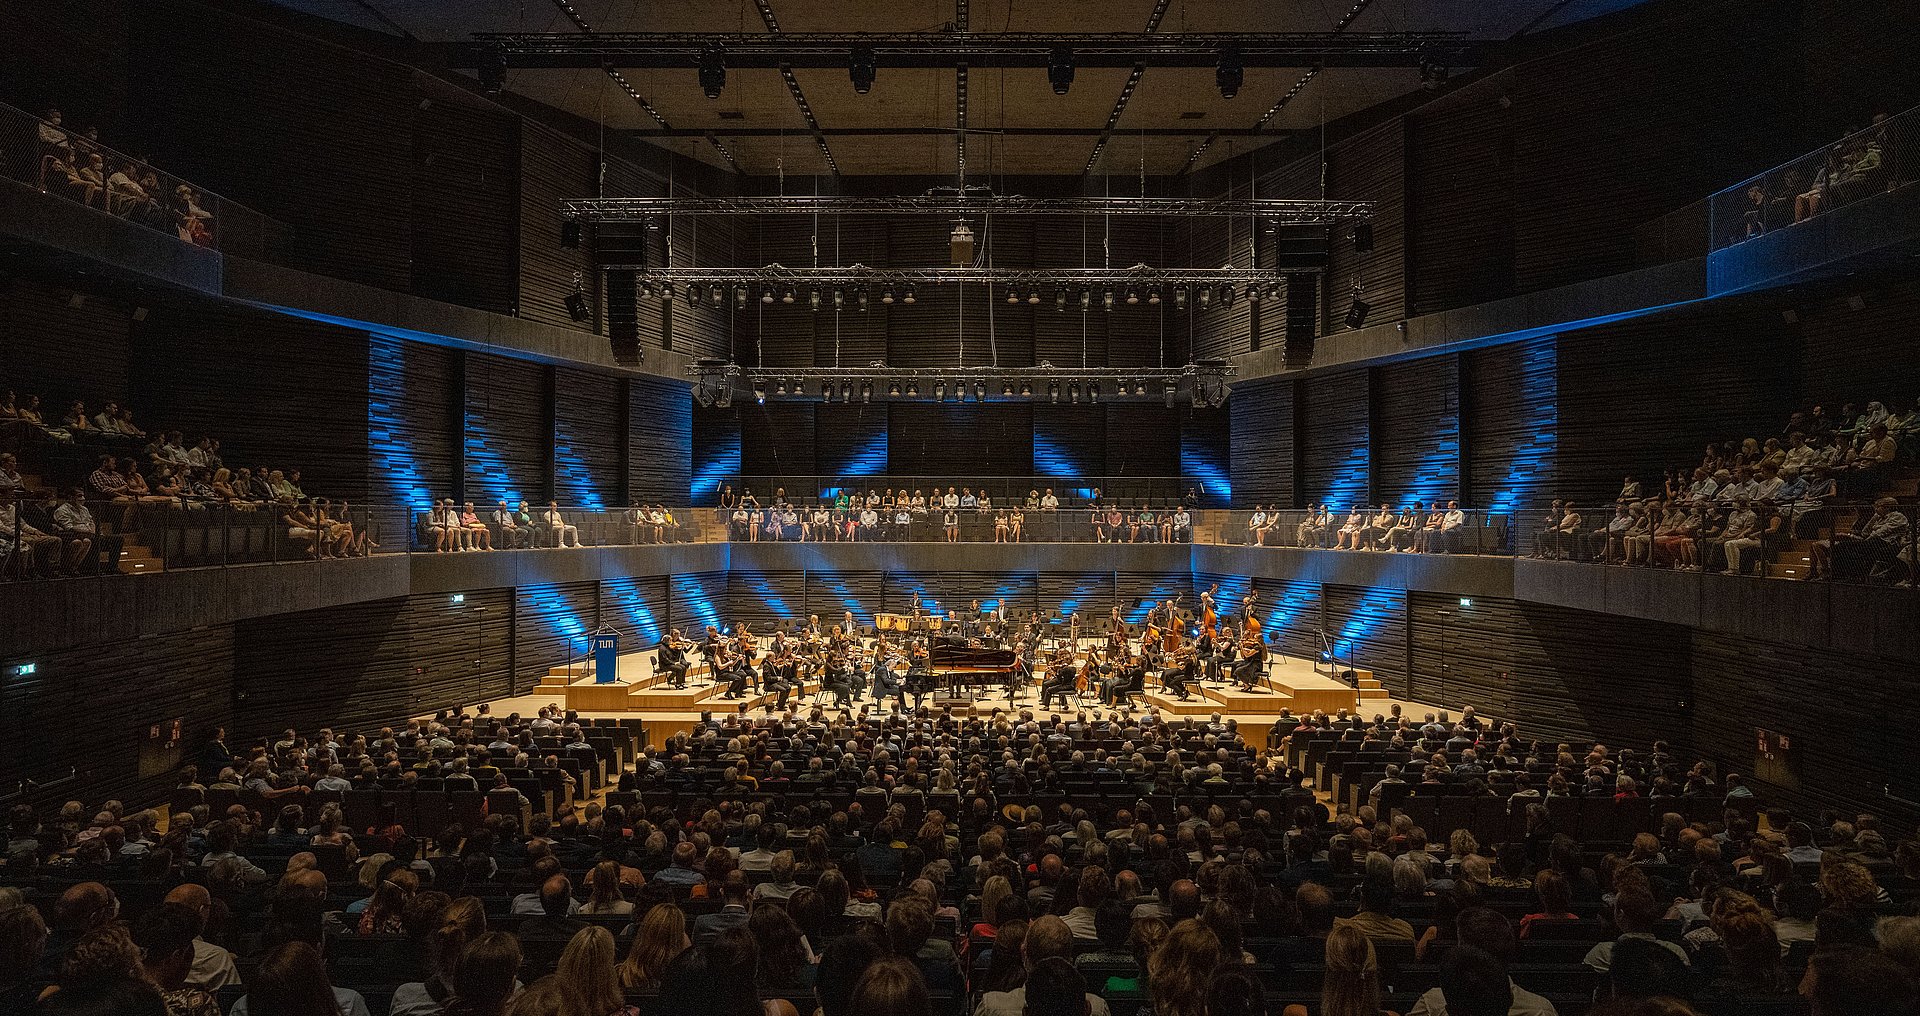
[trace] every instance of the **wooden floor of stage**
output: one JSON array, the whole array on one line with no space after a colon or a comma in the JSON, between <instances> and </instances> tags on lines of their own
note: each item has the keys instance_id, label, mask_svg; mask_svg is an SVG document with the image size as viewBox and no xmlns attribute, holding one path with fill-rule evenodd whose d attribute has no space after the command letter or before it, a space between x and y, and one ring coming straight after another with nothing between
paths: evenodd
<instances>
[{"instance_id":1,"label":"wooden floor of stage","mask_svg":"<svg viewBox=\"0 0 1920 1016\"><path fill-rule=\"evenodd\" d=\"M653 673L653 649L620 655L620 681L598 684L591 659L549 670L531 694L487 703L495 715L518 712L525 716L546 705L558 704L589 717L638 717L647 720L652 742L658 743L674 733L692 729L703 713L724 714L744 710L753 715L765 715L777 696L751 692L739 699L724 698L724 688L707 677L704 664L693 666L686 689L671 688L665 675ZM1310 659L1271 657L1255 692L1243 691L1224 681L1196 682L1187 701L1156 690L1134 697L1136 711L1151 707L1167 718L1220 716L1235 719L1249 743L1263 743L1268 729L1284 707L1299 715L1318 709L1330 714L1341 708L1384 713L1394 702L1369 671L1355 670L1352 685L1318 669ZM955 708L986 716L996 709L1040 709L1037 681L1009 696L1000 687L970 690L968 702ZM789 698L804 712L817 703L828 705L815 680ZM1104 709L1094 694L1081 696L1075 709ZM930 694L923 700L930 707L947 696ZM1410 713L1425 708L1412 703L1398 703ZM855 712L861 705L876 706L869 697L853 703ZM862 682L862 695L870 695L870 682Z\"/></svg>"}]
</instances>

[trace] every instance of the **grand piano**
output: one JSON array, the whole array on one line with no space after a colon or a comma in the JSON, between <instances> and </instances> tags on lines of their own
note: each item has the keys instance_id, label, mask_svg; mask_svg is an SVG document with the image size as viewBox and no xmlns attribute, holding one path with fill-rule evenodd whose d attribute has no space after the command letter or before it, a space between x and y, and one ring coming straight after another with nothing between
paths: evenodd
<instances>
[{"instance_id":1,"label":"grand piano","mask_svg":"<svg viewBox=\"0 0 1920 1016\"><path fill-rule=\"evenodd\" d=\"M930 648L928 666L935 679L936 695L943 680L951 693L958 693L962 688L976 686L1001 688L1008 684L1016 667L1016 652L1010 648L990 648L953 643L943 639L934 641Z\"/></svg>"}]
</instances>

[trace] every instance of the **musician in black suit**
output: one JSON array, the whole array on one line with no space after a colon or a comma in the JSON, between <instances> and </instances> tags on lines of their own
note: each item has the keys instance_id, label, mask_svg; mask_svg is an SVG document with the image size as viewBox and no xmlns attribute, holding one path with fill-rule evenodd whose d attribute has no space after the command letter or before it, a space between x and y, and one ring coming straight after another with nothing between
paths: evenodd
<instances>
[{"instance_id":1,"label":"musician in black suit","mask_svg":"<svg viewBox=\"0 0 1920 1016\"><path fill-rule=\"evenodd\" d=\"M1191 676L1197 679L1211 678L1216 672L1217 660L1217 646L1211 630L1203 630L1194 643L1196 665L1192 670Z\"/></svg>"},{"instance_id":2,"label":"musician in black suit","mask_svg":"<svg viewBox=\"0 0 1920 1016\"><path fill-rule=\"evenodd\" d=\"M872 651L870 691L873 701L878 702L884 699L883 685L890 681L890 660L894 653L894 649L882 635L876 642Z\"/></svg>"},{"instance_id":3,"label":"musician in black suit","mask_svg":"<svg viewBox=\"0 0 1920 1016\"><path fill-rule=\"evenodd\" d=\"M681 690L687 686L687 677L691 662L687 654L686 643L682 640L678 629L672 629L658 644L658 657L660 669L668 673L670 686Z\"/></svg>"},{"instance_id":4,"label":"musician in black suit","mask_svg":"<svg viewBox=\"0 0 1920 1016\"><path fill-rule=\"evenodd\" d=\"M1115 666L1113 675L1101 683L1101 700L1111 706L1120 705L1131 694L1137 694L1144 691L1145 673L1149 662L1144 654L1137 658L1127 659Z\"/></svg>"},{"instance_id":5,"label":"musician in black suit","mask_svg":"<svg viewBox=\"0 0 1920 1016\"><path fill-rule=\"evenodd\" d=\"M822 695L832 695L836 705L844 708L854 696L854 670L845 655L836 653L829 657L823 672Z\"/></svg>"},{"instance_id":6,"label":"musician in black suit","mask_svg":"<svg viewBox=\"0 0 1920 1016\"><path fill-rule=\"evenodd\" d=\"M1264 670L1266 651L1264 640L1257 632L1248 632L1237 649L1237 657L1232 667L1230 675L1232 681L1246 691L1254 691Z\"/></svg>"},{"instance_id":7,"label":"musician in black suit","mask_svg":"<svg viewBox=\"0 0 1920 1016\"><path fill-rule=\"evenodd\" d=\"M903 661L896 653L882 660L876 653L876 662L874 672L874 696L876 702L883 702L890 697L897 697L898 701L897 709L904 710L906 706L905 690L895 666Z\"/></svg>"},{"instance_id":8,"label":"musician in black suit","mask_svg":"<svg viewBox=\"0 0 1920 1016\"><path fill-rule=\"evenodd\" d=\"M719 680L725 682L728 690L722 697L728 699L738 699L746 694L749 682L753 679L753 667L744 658L729 651L723 651L715 666Z\"/></svg>"},{"instance_id":9,"label":"musician in black suit","mask_svg":"<svg viewBox=\"0 0 1920 1016\"><path fill-rule=\"evenodd\" d=\"M1040 708L1047 709L1054 696L1059 696L1062 711L1066 708L1068 696L1077 691L1077 681L1073 662L1066 653L1057 654L1041 687L1041 701Z\"/></svg>"},{"instance_id":10,"label":"musician in black suit","mask_svg":"<svg viewBox=\"0 0 1920 1016\"><path fill-rule=\"evenodd\" d=\"M1198 655L1196 650L1190 650L1176 655L1173 665L1161 670L1159 676L1165 690L1184 701L1191 697L1187 687L1188 683L1196 679L1198 666Z\"/></svg>"},{"instance_id":11,"label":"musician in black suit","mask_svg":"<svg viewBox=\"0 0 1920 1016\"><path fill-rule=\"evenodd\" d=\"M789 697L797 681L797 666L789 647L783 646L763 667L764 691L777 694L777 699L773 708L784 711Z\"/></svg>"}]
</instances>

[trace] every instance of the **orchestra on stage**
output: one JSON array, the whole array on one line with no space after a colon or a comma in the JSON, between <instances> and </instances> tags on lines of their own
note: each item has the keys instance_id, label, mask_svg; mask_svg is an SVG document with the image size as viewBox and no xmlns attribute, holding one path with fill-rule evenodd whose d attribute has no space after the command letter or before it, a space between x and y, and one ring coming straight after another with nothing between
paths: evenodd
<instances>
[{"instance_id":1,"label":"orchestra on stage","mask_svg":"<svg viewBox=\"0 0 1920 1016\"><path fill-rule=\"evenodd\" d=\"M1241 691L1260 693L1268 661L1268 642L1256 613L1256 594L1251 591L1229 616L1220 612L1217 583L1199 596L1198 610L1183 608L1180 596L1151 605L1140 624L1128 624L1117 604L1102 622L1089 624L1079 612L1049 618L1036 611L1016 617L1001 602L984 608L977 598L964 610L932 611L917 593L905 613L878 613L870 635L863 633L851 610L829 627L817 615L761 638L744 622L722 627L708 624L699 643L673 628L657 645L654 664L669 688L685 689L697 656L712 682L725 689L720 698L745 704L753 697L772 696L767 708L781 711L817 683L816 704L852 708L867 698L903 710L920 707L925 698L964 700L1004 694L1010 703L1037 682L1042 709L1090 697L1114 707L1152 690L1185 701L1193 697L1202 681L1227 682Z\"/></svg>"}]
</instances>

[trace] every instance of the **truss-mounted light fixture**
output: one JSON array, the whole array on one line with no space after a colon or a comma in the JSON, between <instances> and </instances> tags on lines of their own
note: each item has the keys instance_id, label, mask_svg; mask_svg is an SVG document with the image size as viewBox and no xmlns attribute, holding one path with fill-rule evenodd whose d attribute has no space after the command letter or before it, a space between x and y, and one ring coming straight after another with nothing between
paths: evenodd
<instances>
[{"instance_id":1,"label":"truss-mounted light fixture","mask_svg":"<svg viewBox=\"0 0 1920 1016\"><path fill-rule=\"evenodd\" d=\"M977 405L991 402L1067 402L1071 404L1126 404L1189 401L1198 409L1224 405L1235 367L1225 360L1203 360L1177 367L1120 369L1110 368L1060 368L1047 363L1032 367L892 368L878 361L865 367L774 369L743 368L727 361L703 358L687 368L694 381L694 397L702 407L730 407L735 390L751 394L756 403L793 400L844 404L880 401L927 401Z\"/></svg>"}]
</instances>

